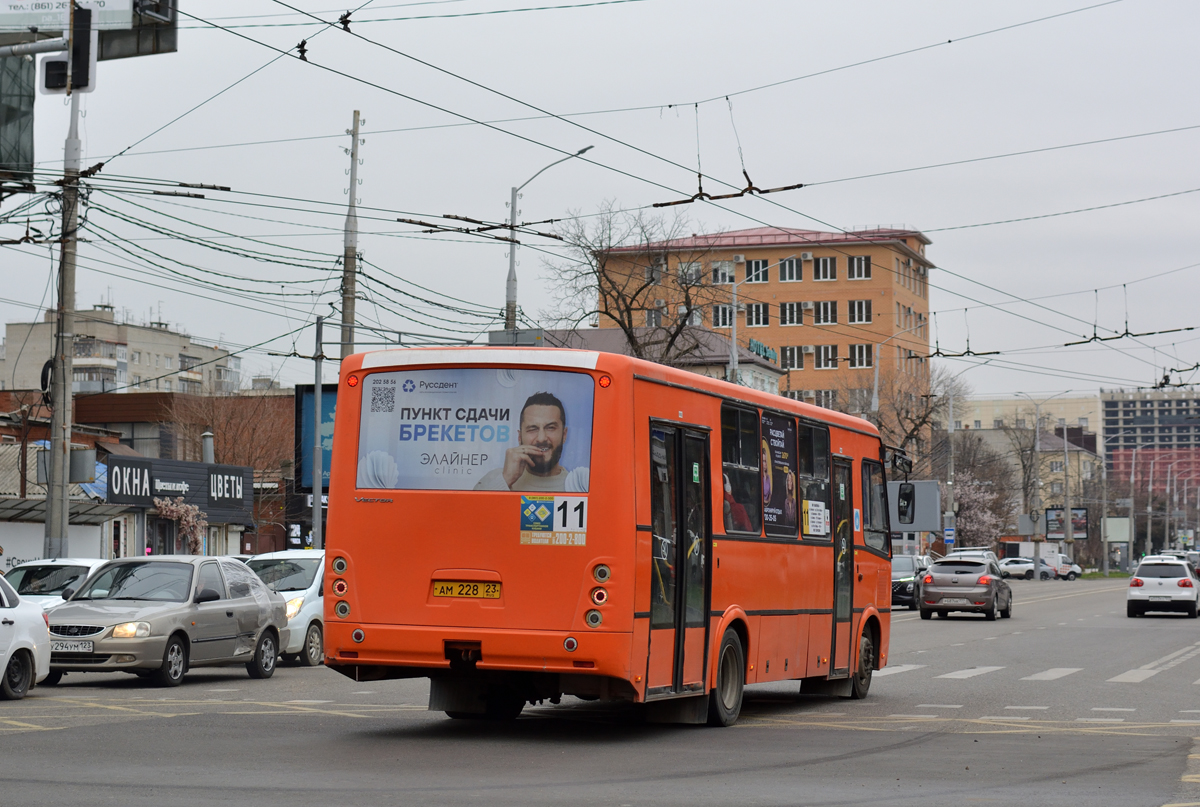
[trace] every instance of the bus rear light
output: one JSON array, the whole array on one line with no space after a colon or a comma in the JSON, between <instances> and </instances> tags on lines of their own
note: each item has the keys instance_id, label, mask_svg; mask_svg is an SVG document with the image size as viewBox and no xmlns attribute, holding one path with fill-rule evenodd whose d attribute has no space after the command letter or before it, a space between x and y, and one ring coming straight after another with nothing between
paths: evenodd
<instances>
[{"instance_id":1,"label":"bus rear light","mask_svg":"<svg viewBox=\"0 0 1200 807\"><path fill-rule=\"evenodd\" d=\"M593 576L596 581L600 583L607 583L611 578L611 568L604 564L599 564L593 568Z\"/></svg>"},{"instance_id":2,"label":"bus rear light","mask_svg":"<svg viewBox=\"0 0 1200 807\"><path fill-rule=\"evenodd\" d=\"M577 660L572 662L575 668L595 668L595 661L587 661Z\"/></svg>"},{"instance_id":3,"label":"bus rear light","mask_svg":"<svg viewBox=\"0 0 1200 807\"><path fill-rule=\"evenodd\" d=\"M351 635L354 642L358 643L362 643L365 639L365 632L361 628L353 631Z\"/></svg>"},{"instance_id":4,"label":"bus rear light","mask_svg":"<svg viewBox=\"0 0 1200 807\"><path fill-rule=\"evenodd\" d=\"M596 610L589 610L585 616L585 621L588 626L592 628L597 628L603 623L603 617L600 611Z\"/></svg>"},{"instance_id":5,"label":"bus rear light","mask_svg":"<svg viewBox=\"0 0 1200 807\"><path fill-rule=\"evenodd\" d=\"M577 640L573 637L567 637L564 642L564 648L569 652L573 652L577 649L578 645Z\"/></svg>"},{"instance_id":6,"label":"bus rear light","mask_svg":"<svg viewBox=\"0 0 1200 807\"><path fill-rule=\"evenodd\" d=\"M348 590L348 583L343 579L338 579L334 581L332 588L335 594L340 597L345 596Z\"/></svg>"},{"instance_id":7,"label":"bus rear light","mask_svg":"<svg viewBox=\"0 0 1200 807\"><path fill-rule=\"evenodd\" d=\"M601 388L607 388L611 385L612 381L611 377L607 375L601 375L598 380L598 383Z\"/></svg>"},{"instance_id":8,"label":"bus rear light","mask_svg":"<svg viewBox=\"0 0 1200 807\"><path fill-rule=\"evenodd\" d=\"M348 567L348 563L345 558L339 556L334 559L331 565L333 570L337 574L344 574Z\"/></svg>"},{"instance_id":9,"label":"bus rear light","mask_svg":"<svg viewBox=\"0 0 1200 807\"><path fill-rule=\"evenodd\" d=\"M352 375L347 378L347 383L351 388L358 386L359 380L357 376Z\"/></svg>"},{"instance_id":10,"label":"bus rear light","mask_svg":"<svg viewBox=\"0 0 1200 807\"><path fill-rule=\"evenodd\" d=\"M607 591L602 587L596 587L591 593L591 599L598 606L606 603L608 599Z\"/></svg>"},{"instance_id":11,"label":"bus rear light","mask_svg":"<svg viewBox=\"0 0 1200 807\"><path fill-rule=\"evenodd\" d=\"M350 607L348 603L344 601L339 601L335 606L335 614L341 618L346 618L350 613Z\"/></svg>"},{"instance_id":12,"label":"bus rear light","mask_svg":"<svg viewBox=\"0 0 1200 807\"><path fill-rule=\"evenodd\" d=\"M359 656L358 652L356 651L339 650L338 655L342 658L346 658L357 659Z\"/></svg>"}]
</instances>

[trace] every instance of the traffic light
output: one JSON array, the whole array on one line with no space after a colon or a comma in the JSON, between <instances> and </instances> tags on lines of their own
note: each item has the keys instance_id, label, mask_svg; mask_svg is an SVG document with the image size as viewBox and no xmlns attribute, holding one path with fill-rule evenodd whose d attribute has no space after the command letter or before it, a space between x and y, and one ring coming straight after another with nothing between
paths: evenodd
<instances>
[{"instance_id":1,"label":"traffic light","mask_svg":"<svg viewBox=\"0 0 1200 807\"><path fill-rule=\"evenodd\" d=\"M72 28L70 61L71 69L71 86L73 91L90 91L94 82L96 51L95 35L92 29L92 10L76 6L74 10L74 22ZM67 84L68 56L64 53L43 59L44 68L42 86L44 92L54 93L66 91Z\"/></svg>"}]
</instances>

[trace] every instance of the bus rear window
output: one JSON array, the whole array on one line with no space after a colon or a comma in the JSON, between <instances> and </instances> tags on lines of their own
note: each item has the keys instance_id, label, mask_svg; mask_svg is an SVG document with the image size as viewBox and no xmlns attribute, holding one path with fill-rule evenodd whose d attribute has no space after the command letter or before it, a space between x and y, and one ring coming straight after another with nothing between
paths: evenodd
<instances>
[{"instance_id":1,"label":"bus rear window","mask_svg":"<svg viewBox=\"0 0 1200 807\"><path fill-rule=\"evenodd\" d=\"M553 492L588 492L589 486L594 387L591 376L580 373L509 368L449 368L375 373L364 382L358 454L357 487L363 489L471 490Z\"/></svg>"}]
</instances>

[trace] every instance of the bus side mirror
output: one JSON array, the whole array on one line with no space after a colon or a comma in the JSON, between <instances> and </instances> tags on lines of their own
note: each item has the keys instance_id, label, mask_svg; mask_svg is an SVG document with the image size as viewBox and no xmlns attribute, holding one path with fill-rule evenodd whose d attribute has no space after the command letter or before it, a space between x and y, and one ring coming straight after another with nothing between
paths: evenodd
<instances>
[{"instance_id":1,"label":"bus side mirror","mask_svg":"<svg viewBox=\"0 0 1200 807\"><path fill-rule=\"evenodd\" d=\"M910 524L914 523L915 513L915 486L911 483L904 482L899 485L897 497L897 511L898 519L901 524Z\"/></svg>"}]
</instances>

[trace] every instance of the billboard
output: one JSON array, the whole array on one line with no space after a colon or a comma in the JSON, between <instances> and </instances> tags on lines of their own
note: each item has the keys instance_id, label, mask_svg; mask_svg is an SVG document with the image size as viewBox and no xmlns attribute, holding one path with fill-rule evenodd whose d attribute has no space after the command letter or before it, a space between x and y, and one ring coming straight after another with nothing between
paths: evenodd
<instances>
[{"instance_id":1,"label":"billboard","mask_svg":"<svg viewBox=\"0 0 1200 807\"><path fill-rule=\"evenodd\" d=\"M1063 507L1046 508L1045 512L1046 526L1046 540L1063 540L1065 536L1063 520ZM1080 540L1086 540L1088 535L1087 529L1088 525L1087 508L1072 508L1072 526L1073 538Z\"/></svg>"},{"instance_id":2,"label":"billboard","mask_svg":"<svg viewBox=\"0 0 1200 807\"><path fill-rule=\"evenodd\" d=\"M67 29L70 10L69 4L64 2L46 2L42 0L5 0L0 6L0 33L17 33L28 34L30 27L36 27L42 35L52 32L59 33ZM113 30L130 29L133 24L133 0L76 0L77 5L92 10L92 22L94 30Z\"/></svg>"},{"instance_id":3,"label":"billboard","mask_svg":"<svg viewBox=\"0 0 1200 807\"><path fill-rule=\"evenodd\" d=\"M295 482L298 492L312 493L312 462L314 442L314 384L295 386ZM334 419L338 384L322 384L321 436L323 488L328 491L332 458Z\"/></svg>"},{"instance_id":4,"label":"billboard","mask_svg":"<svg viewBox=\"0 0 1200 807\"><path fill-rule=\"evenodd\" d=\"M31 184L34 159L34 109L36 74L35 62L19 57L0 58L0 185L16 185L23 188L33 189Z\"/></svg>"}]
</instances>

